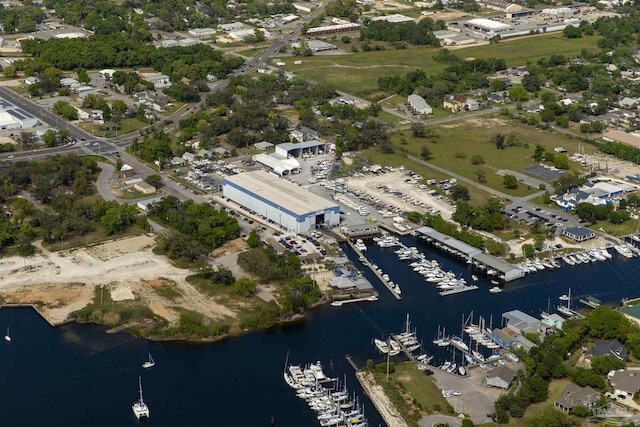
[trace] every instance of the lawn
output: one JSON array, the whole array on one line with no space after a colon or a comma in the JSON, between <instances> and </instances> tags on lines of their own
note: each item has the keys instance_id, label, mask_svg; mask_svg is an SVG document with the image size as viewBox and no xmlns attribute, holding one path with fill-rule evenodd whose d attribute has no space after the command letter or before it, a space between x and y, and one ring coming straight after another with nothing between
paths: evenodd
<instances>
[{"instance_id":1,"label":"lawn","mask_svg":"<svg viewBox=\"0 0 640 427\"><path fill-rule=\"evenodd\" d=\"M361 44L356 38L351 43L344 45L333 40L328 40L347 50L354 46L360 50L357 54L337 55L319 55L303 58L301 65L293 65L293 60L286 61L285 70L294 72L304 78L333 85L338 89L357 95L365 95L377 90L377 82L380 77L403 75L416 68L424 69L428 73L436 73L445 68L446 64L435 62L433 57L440 48L407 46L407 48L394 50L392 46L383 42L370 42L371 46L381 45L386 49L382 51L361 52ZM528 61L535 62L541 58L547 58L552 54L562 54L568 56L576 56L583 48L596 50L598 37L592 36L575 39L568 39L559 34L547 34L505 41L495 44L476 46L455 50L454 54L463 58L480 58L495 57L505 59L508 66L525 65Z\"/></svg>"},{"instance_id":2,"label":"lawn","mask_svg":"<svg viewBox=\"0 0 640 427\"><path fill-rule=\"evenodd\" d=\"M525 196L541 190L537 188L529 188L520 182L518 189L511 190L503 187L503 177L495 173L499 170L507 169L517 172L526 167L537 164L531 158L534 152L536 144L540 144L548 151L553 151L554 147L562 145L570 152L578 151L578 143L572 138L552 132L540 130L536 128L502 116L489 116L481 119L467 119L455 123L429 127L436 133L435 143L426 138L414 138L411 131L401 131L392 136L392 142L395 147L419 158L423 147L427 147L432 153L431 163L475 181L477 181L476 171L481 170L485 171L486 185L499 191L515 196ZM496 133L508 134L514 132L521 142L521 146L513 146L499 151L491 140ZM485 163L475 166L471 161L474 156L481 156ZM578 163L571 163L571 167L578 168ZM422 176L431 178L432 172Z\"/></svg>"},{"instance_id":3,"label":"lawn","mask_svg":"<svg viewBox=\"0 0 640 427\"><path fill-rule=\"evenodd\" d=\"M588 228L598 231L604 232L611 235L616 236L624 236L636 233L638 229L638 221L632 220L628 220L621 224L613 224L608 221L599 221L595 224L591 225L588 225Z\"/></svg>"},{"instance_id":4,"label":"lawn","mask_svg":"<svg viewBox=\"0 0 640 427\"><path fill-rule=\"evenodd\" d=\"M566 379L552 380L548 388L549 391L547 401L530 405L526 410L523 418L526 419L542 415L545 409L551 407L553 408L555 400L563 395L566 386L572 382L565 378ZM586 423L583 419L576 417L571 417L572 420L579 422L579 425L586 425Z\"/></svg>"},{"instance_id":5,"label":"lawn","mask_svg":"<svg viewBox=\"0 0 640 427\"><path fill-rule=\"evenodd\" d=\"M394 372L390 373L389 378L390 383L398 382L401 386L399 388L401 393L405 394L406 400L412 402L417 406L430 413L435 412L446 411L450 406L435 383L421 372L417 368L415 362L402 362L404 363L394 364ZM384 386L386 382L386 374L382 372L375 372L375 376L378 382Z\"/></svg>"}]
</instances>

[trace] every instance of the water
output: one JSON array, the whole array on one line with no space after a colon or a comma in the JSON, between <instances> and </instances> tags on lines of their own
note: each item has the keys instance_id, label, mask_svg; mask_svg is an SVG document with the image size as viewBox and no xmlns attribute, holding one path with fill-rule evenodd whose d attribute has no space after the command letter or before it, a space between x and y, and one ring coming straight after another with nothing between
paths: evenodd
<instances>
[{"instance_id":1,"label":"water","mask_svg":"<svg viewBox=\"0 0 640 427\"><path fill-rule=\"evenodd\" d=\"M106 335L103 327L92 325L70 325L52 329L31 309L0 309L0 332L9 324L13 342L0 342L0 416L6 426L32 426L46 423L53 426L136 426L130 404L137 399L137 377L142 376L145 399L151 410L150 426L193 426L198 425L269 426L273 416L277 426L318 426L313 414L283 381L282 372L288 349L291 363L301 364L321 360L330 375L346 379L349 389L357 391L372 426L385 425L363 394L343 356L350 353L360 365L370 358L381 360L371 343L371 339L402 330L407 312L428 352L436 354L436 361L451 356L445 351L438 351L431 343L439 325L454 333L459 332L463 314L483 315L488 320L493 314L494 326L499 326L502 312L517 309L535 315L552 304L571 287L574 301L588 294L615 305L624 297L639 296L640 288L633 279L640 260L615 256L611 261L565 268L551 272L541 272L508 285L502 294L490 294L488 281L480 279L480 290L442 297L404 262L398 261L392 250L371 246L365 255L401 284L403 300L397 301L369 270L364 272L380 293L379 302L350 304L340 307L325 306L313 312L306 321L266 332L260 332L218 343L198 345L179 343L149 343L124 334ZM471 282L468 266L407 238L405 243L417 246L431 258L436 258L448 269L459 272ZM150 351L157 365L147 370L140 368ZM358 259L346 248L351 259Z\"/></svg>"}]
</instances>

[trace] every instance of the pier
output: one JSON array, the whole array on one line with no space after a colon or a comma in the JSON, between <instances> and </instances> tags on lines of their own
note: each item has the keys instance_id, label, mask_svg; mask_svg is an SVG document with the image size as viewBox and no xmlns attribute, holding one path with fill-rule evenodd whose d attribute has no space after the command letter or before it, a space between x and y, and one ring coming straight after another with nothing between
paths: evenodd
<instances>
[{"instance_id":1,"label":"pier","mask_svg":"<svg viewBox=\"0 0 640 427\"><path fill-rule=\"evenodd\" d=\"M346 354L346 361L353 367L356 376L364 391L370 399L384 420L388 427L408 427L408 425L404 420L399 412L386 395L383 388L376 380L372 373L360 370L350 356Z\"/></svg>"},{"instance_id":2,"label":"pier","mask_svg":"<svg viewBox=\"0 0 640 427\"><path fill-rule=\"evenodd\" d=\"M370 269L387 288L396 299L400 300L401 296L395 292L393 288L388 281L384 279L379 271L373 267L372 263L356 248L351 239L347 239L347 243L356 253L360 258L361 262Z\"/></svg>"}]
</instances>

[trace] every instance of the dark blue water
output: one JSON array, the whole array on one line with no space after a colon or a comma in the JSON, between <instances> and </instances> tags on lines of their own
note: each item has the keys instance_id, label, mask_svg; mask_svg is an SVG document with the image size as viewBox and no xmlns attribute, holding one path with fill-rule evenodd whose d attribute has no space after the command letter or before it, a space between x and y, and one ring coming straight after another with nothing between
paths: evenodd
<instances>
[{"instance_id":1,"label":"dark blue water","mask_svg":"<svg viewBox=\"0 0 640 427\"><path fill-rule=\"evenodd\" d=\"M282 371L288 349L291 363L302 364L320 359L331 376L346 377L348 387L358 392L372 426L384 425L372 405L363 395L344 356L350 353L361 365L369 358L379 358L370 340L402 330L407 312L428 350L439 359L450 356L433 348L431 343L439 324L452 333L459 332L463 315L483 316L488 320L493 315L494 326L499 326L502 313L516 308L536 316L571 287L574 300L590 294L615 306L621 298L640 296L640 286L635 279L640 260L617 257L610 261L538 273L508 285L502 294L488 294L489 283L480 279L481 290L440 298L435 287L427 283L404 262L398 261L392 250L371 246L366 255L401 285L403 299L397 302L369 270L364 272L381 294L378 302L321 307L303 322L289 325L270 332L260 332L215 344L151 343L123 334L106 335L103 327L91 325L71 325L52 329L31 309L0 309L0 332L9 324L13 339L12 343L0 342L0 418L6 426L32 426L44 424L55 426L133 426L137 424L129 406L137 397L137 377L142 376L145 398L152 412L148 426L194 426L198 425L269 426L273 416L277 426L317 426L314 415L283 382ZM459 272L470 281L468 266L409 239L408 244L417 246L431 258L437 258L445 268ZM140 368L150 350L157 365L148 371Z\"/></svg>"}]
</instances>

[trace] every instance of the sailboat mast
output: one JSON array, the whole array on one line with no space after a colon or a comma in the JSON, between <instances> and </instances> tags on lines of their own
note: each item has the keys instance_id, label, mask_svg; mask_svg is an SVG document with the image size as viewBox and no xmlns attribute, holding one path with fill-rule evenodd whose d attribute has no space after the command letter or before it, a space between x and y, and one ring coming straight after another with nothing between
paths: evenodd
<instances>
[{"instance_id":1,"label":"sailboat mast","mask_svg":"<svg viewBox=\"0 0 640 427\"><path fill-rule=\"evenodd\" d=\"M141 382L141 377L139 377L139 387L140 399L140 403L143 403L143 398Z\"/></svg>"}]
</instances>

